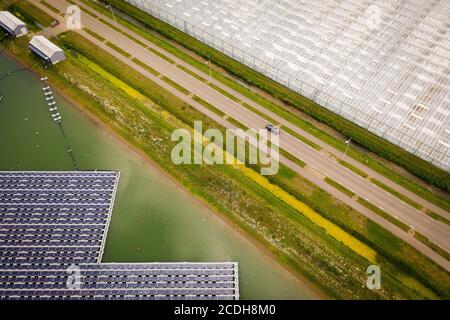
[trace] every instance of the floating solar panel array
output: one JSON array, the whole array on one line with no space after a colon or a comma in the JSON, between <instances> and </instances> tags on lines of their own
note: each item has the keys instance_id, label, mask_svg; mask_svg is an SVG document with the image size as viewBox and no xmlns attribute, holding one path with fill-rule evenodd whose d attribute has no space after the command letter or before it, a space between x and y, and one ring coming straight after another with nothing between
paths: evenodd
<instances>
[{"instance_id":1,"label":"floating solar panel array","mask_svg":"<svg viewBox=\"0 0 450 320\"><path fill-rule=\"evenodd\" d=\"M399 146L446 170L450 169L450 0L344 0L340 1L318 0L223 0L219 1L211 0L125 0L286 86L317 102L323 106Z\"/></svg>"},{"instance_id":2,"label":"floating solar panel array","mask_svg":"<svg viewBox=\"0 0 450 320\"><path fill-rule=\"evenodd\" d=\"M93 171L91 172L0 172L0 299L239 299L237 263L100 263L119 179L119 172Z\"/></svg>"}]
</instances>

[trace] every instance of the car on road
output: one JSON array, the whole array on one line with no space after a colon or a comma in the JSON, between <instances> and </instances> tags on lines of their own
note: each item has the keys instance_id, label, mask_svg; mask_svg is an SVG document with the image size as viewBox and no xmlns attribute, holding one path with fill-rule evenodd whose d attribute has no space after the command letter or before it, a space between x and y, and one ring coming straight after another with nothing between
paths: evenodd
<instances>
[{"instance_id":1,"label":"car on road","mask_svg":"<svg viewBox=\"0 0 450 320\"><path fill-rule=\"evenodd\" d=\"M61 23L59 21L55 19L55 20L52 21L50 25L52 28L53 28L59 25Z\"/></svg>"},{"instance_id":2,"label":"car on road","mask_svg":"<svg viewBox=\"0 0 450 320\"><path fill-rule=\"evenodd\" d=\"M265 127L268 131L274 134L278 135L280 132L280 131L279 127L276 126L272 124L267 124Z\"/></svg>"}]
</instances>

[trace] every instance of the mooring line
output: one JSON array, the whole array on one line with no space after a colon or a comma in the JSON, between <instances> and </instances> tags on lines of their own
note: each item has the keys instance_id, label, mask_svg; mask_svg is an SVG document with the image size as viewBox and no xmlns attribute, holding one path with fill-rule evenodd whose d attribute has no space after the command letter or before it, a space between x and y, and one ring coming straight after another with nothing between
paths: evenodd
<instances>
[{"instance_id":1,"label":"mooring line","mask_svg":"<svg viewBox=\"0 0 450 320\"><path fill-rule=\"evenodd\" d=\"M75 170L79 171L79 167L74 154L73 150L71 146L68 142L68 140L61 122L58 122L59 127L65 141L67 150L71 157Z\"/></svg>"}]
</instances>

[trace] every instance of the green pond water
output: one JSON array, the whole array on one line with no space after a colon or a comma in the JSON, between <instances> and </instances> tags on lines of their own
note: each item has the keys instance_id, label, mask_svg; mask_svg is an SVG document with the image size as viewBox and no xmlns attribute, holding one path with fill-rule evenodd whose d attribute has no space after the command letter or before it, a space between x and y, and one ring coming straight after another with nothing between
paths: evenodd
<instances>
[{"instance_id":1,"label":"green pond water","mask_svg":"<svg viewBox=\"0 0 450 320\"><path fill-rule=\"evenodd\" d=\"M107 131L89 119L80 111L55 94L67 141L63 136L59 128L52 120L42 90L43 85L39 78L25 70L0 80L0 95L4 96L0 103L0 170L74 170L74 166L65 144L70 144L80 169L85 170L99 169L120 171L121 175L112 218L107 238L103 261L110 262L238 261L239 265L241 299L305 299L318 298L317 292L282 268L279 264L174 183L171 179L147 163L140 155L121 143ZM0 78L9 71L20 68L19 64L0 53Z\"/></svg>"}]
</instances>

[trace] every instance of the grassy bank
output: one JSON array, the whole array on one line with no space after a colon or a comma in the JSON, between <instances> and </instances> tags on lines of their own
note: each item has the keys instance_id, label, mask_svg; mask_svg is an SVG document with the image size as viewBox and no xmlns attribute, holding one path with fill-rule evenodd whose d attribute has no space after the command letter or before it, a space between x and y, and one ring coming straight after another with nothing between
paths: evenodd
<instances>
[{"instance_id":1,"label":"grassy bank","mask_svg":"<svg viewBox=\"0 0 450 320\"><path fill-rule=\"evenodd\" d=\"M239 171L227 166L175 166L170 160L170 152L173 144L170 140L171 131L181 124L191 127L193 120L204 120L204 127L220 127L197 112L191 107L122 64L118 60L92 45L78 36L72 34L60 39L60 44L73 49L69 52L67 61L47 71L52 84L83 105L86 109L95 114L130 142L145 152L195 194L232 220L272 250L283 263L287 264L295 271L309 278L333 297L350 298L396 298L433 297L427 289L419 285L413 289L398 280L402 276L417 284L412 277L391 264L378 253L377 260L386 270L385 286L382 291L371 291L362 287L366 279L365 268L369 262L342 245L316 224L273 194ZM142 101L126 87L109 79L97 69L97 73L77 57L76 52L81 53L88 58L150 100ZM429 272L435 277L440 277L440 289L429 283L425 286L433 289L440 296L445 296L446 273L438 268ZM10 50L27 63L33 58L25 49L27 45L18 47L9 42Z\"/></svg>"},{"instance_id":2,"label":"grassy bank","mask_svg":"<svg viewBox=\"0 0 450 320\"><path fill-rule=\"evenodd\" d=\"M302 178L289 168L282 166L278 174L273 176L268 176L270 182L282 188L295 197L305 203L323 216L365 243L378 252L378 261L386 259L397 268L411 275L425 283L431 281L430 285L435 288L439 287L438 281L449 281L447 272L441 273L437 270L442 269L414 249L414 248L397 238L388 231L356 211L344 203L333 197L307 180ZM325 181L337 189L350 196L354 195L351 191L347 189L330 179L326 178ZM440 274L437 279L431 279ZM368 208L370 209L370 202Z\"/></svg>"},{"instance_id":3,"label":"grassy bank","mask_svg":"<svg viewBox=\"0 0 450 320\"><path fill-rule=\"evenodd\" d=\"M446 191L450 191L450 174L413 155L402 149L376 136L305 98L245 66L172 27L159 20L120 0L113 0L109 2L142 23L149 28L180 44L201 56L213 62L244 81L261 89L284 102L300 110L345 135L351 137L353 141L373 152L405 168L412 173L426 181Z\"/></svg>"}]
</instances>

